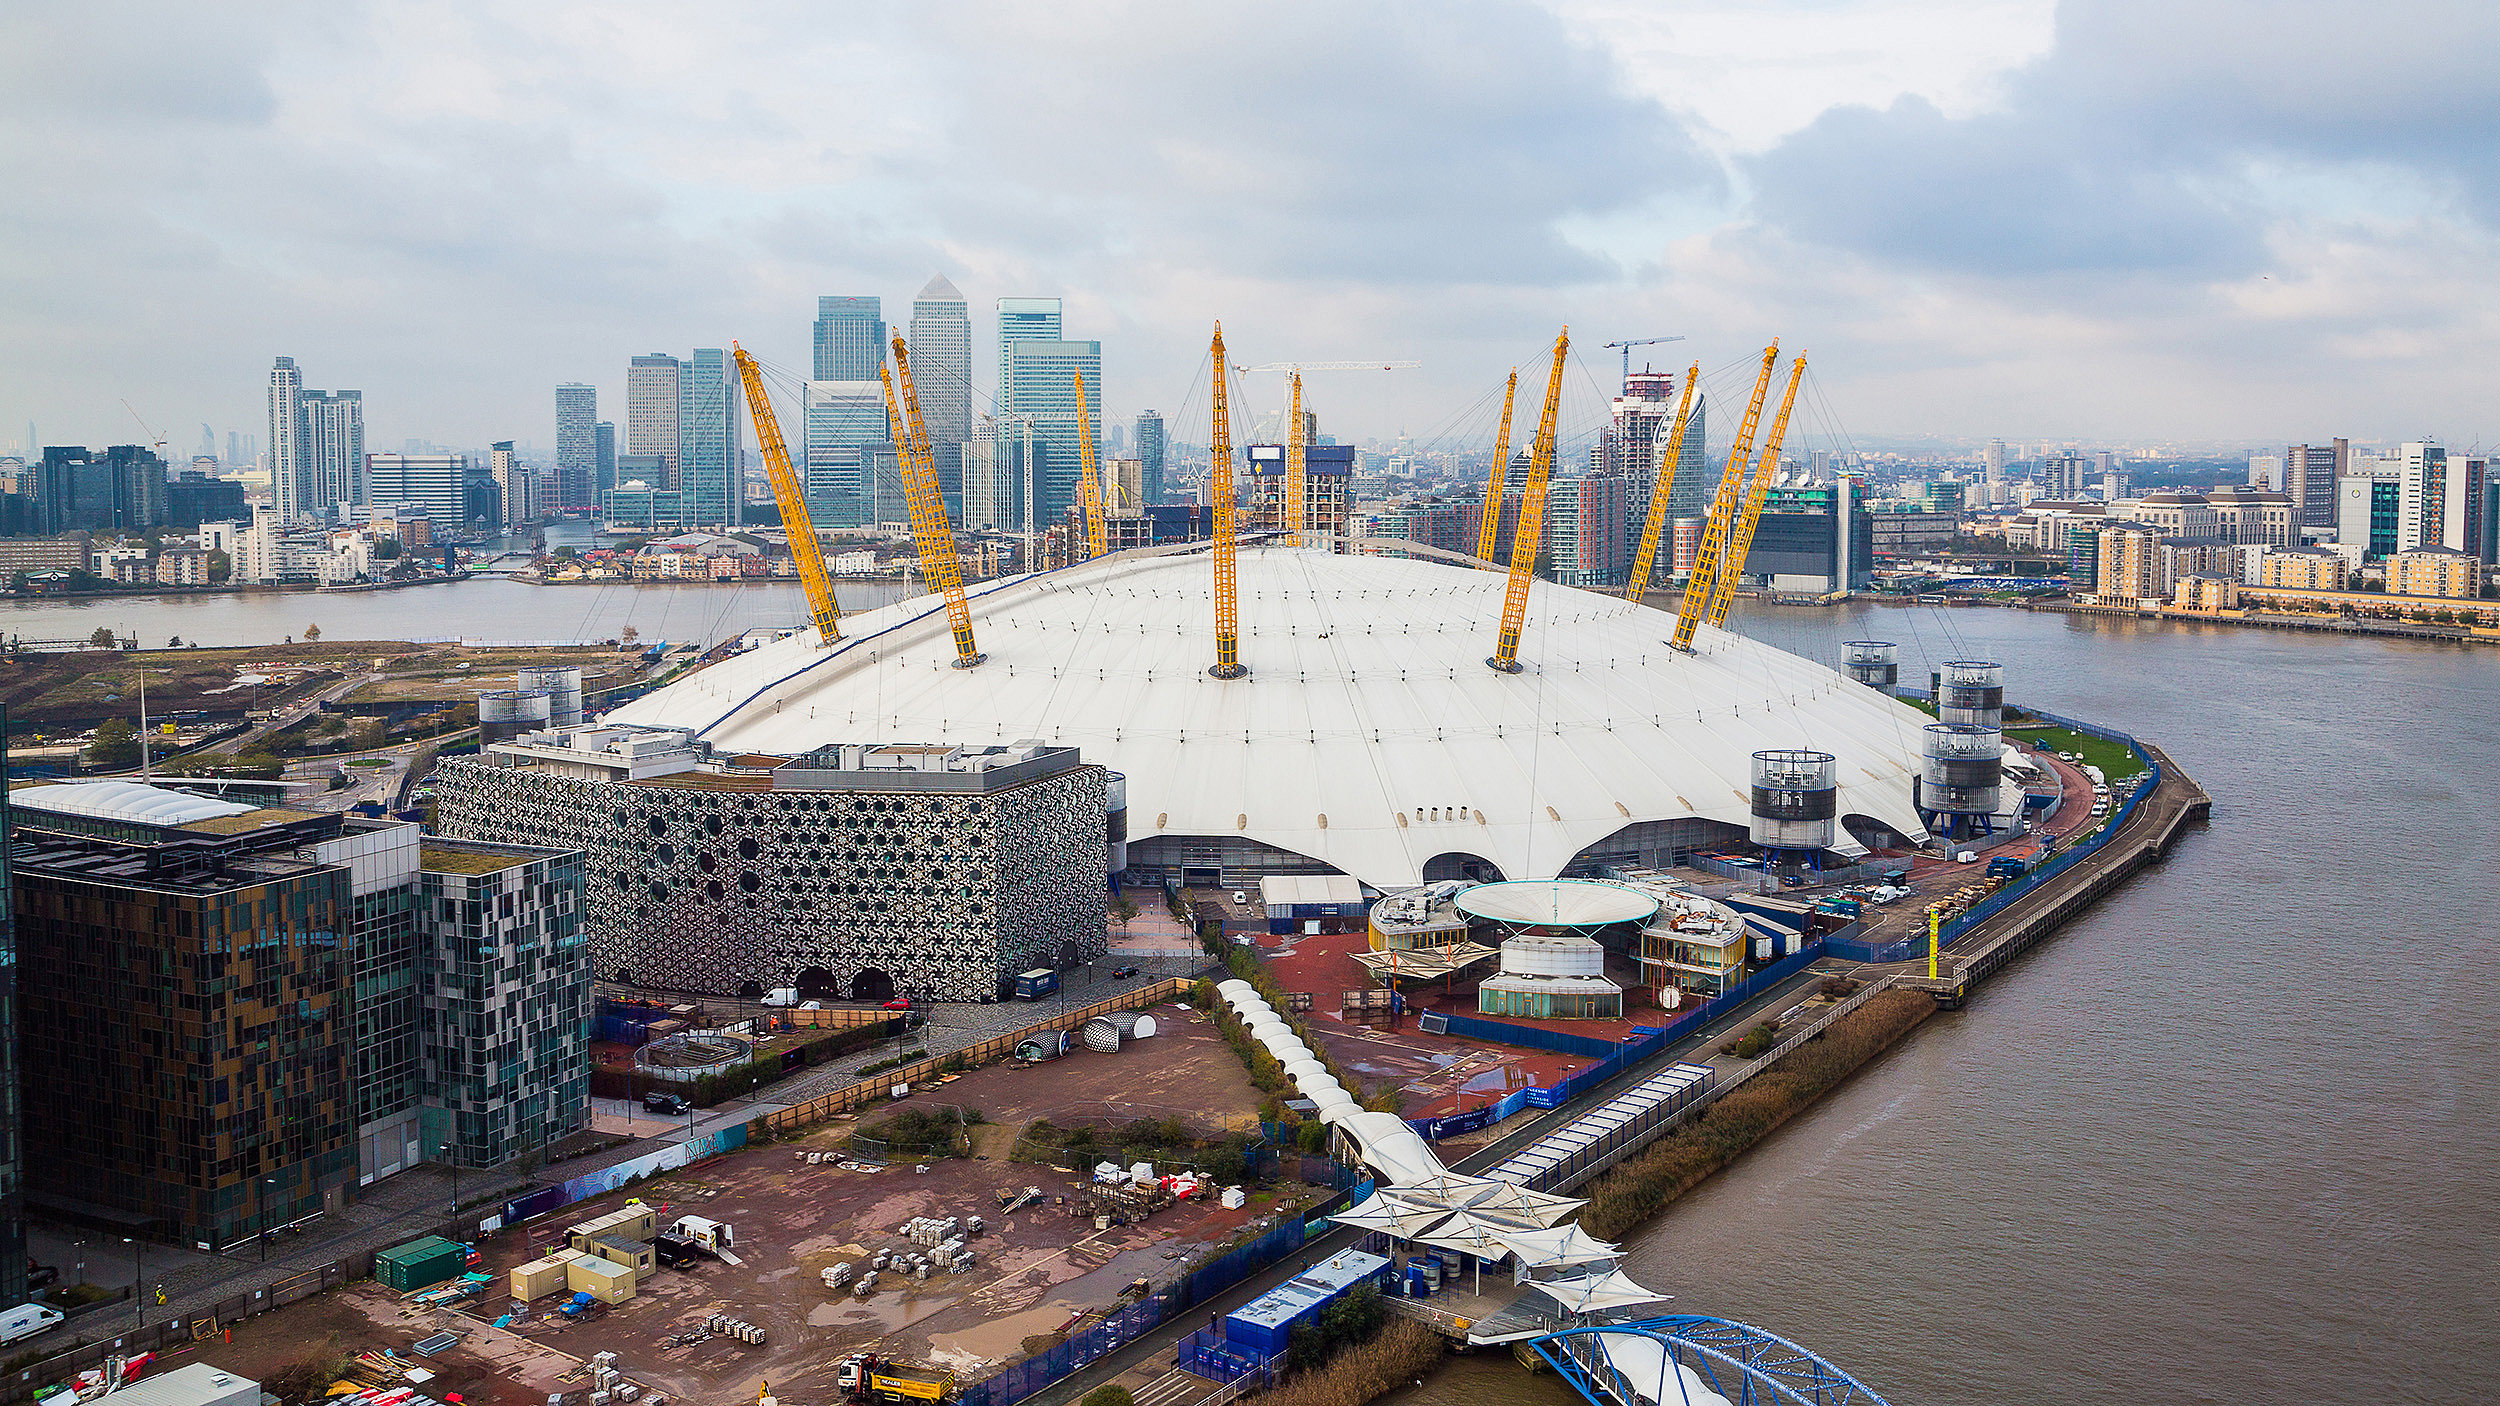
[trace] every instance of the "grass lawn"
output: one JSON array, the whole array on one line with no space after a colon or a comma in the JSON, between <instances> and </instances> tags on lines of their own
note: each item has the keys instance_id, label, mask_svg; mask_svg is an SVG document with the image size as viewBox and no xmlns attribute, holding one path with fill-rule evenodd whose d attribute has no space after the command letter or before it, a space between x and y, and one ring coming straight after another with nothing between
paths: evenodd
<instances>
[{"instance_id":1,"label":"grass lawn","mask_svg":"<svg viewBox=\"0 0 2500 1406\"><path fill-rule=\"evenodd\" d=\"M2045 742L2051 751L2079 753L2086 763L2099 767L2112 785L2146 770L2140 760L2124 744L2058 727L2007 727L2008 738L2028 744L2036 741Z\"/></svg>"}]
</instances>

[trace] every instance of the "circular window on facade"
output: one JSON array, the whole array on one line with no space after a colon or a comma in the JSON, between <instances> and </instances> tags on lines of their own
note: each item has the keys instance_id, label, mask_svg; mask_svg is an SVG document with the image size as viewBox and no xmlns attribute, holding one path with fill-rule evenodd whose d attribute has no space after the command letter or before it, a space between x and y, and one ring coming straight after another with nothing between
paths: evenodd
<instances>
[{"instance_id":1,"label":"circular window on facade","mask_svg":"<svg viewBox=\"0 0 2500 1406\"><path fill-rule=\"evenodd\" d=\"M753 893L760 890L762 882L759 876L753 870L740 873L738 880L739 888L748 893Z\"/></svg>"},{"instance_id":2,"label":"circular window on facade","mask_svg":"<svg viewBox=\"0 0 2500 1406\"><path fill-rule=\"evenodd\" d=\"M649 833L655 837L664 836L667 832L666 822L662 817L655 815L648 818L647 823Z\"/></svg>"},{"instance_id":3,"label":"circular window on facade","mask_svg":"<svg viewBox=\"0 0 2500 1406\"><path fill-rule=\"evenodd\" d=\"M697 854L697 863L703 872L708 873L716 872L717 866L717 861L713 853L707 850Z\"/></svg>"},{"instance_id":4,"label":"circular window on facade","mask_svg":"<svg viewBox=\"0 0 2500 1406\"><path fill-rule=\"evenodd\" d=\"M759 857L760 853L760 844L752 837L744 837L738 843L738 852L742 858L751 861Z\"/></svg>"},{"instance_id":5,"label":"circular window on facade","mask_svg":"<svg viewBox=\"0 0 2500 1406\"><path fill-rule=\"evenodd\" d=\"M708 813L703 817L702 825L706 834L717 837L722 831L722 823L717 813Z\"/></svg>"},{"instance_id":6,"label":"circular window on facade","mask_svg":"<svg viewBox=\"0 0 2500 1406\"><path fill-rule=\"evenodd\" d=\"M651 900L655 903L664 903L668 901L669 894L665 886L655 881L649 885L649 893Z\"/></svg>"},{"instance_id":7,"label":"circular window on facade","mask_svg":"<svg viewBox=\"0 0 2500 1406\"><path fill-rule=\"evenodd\" d=\"M724 888L718 879L706 881L705 892L708 899L716 902L724 897Z\"/></svg>"},{"instance_id":8,"label":"circular window on facade","mask_svg":"<svg viewBox=\"0 0 2500 1406\"><path fill-rule=\"evenodd\" d=\"M677 852L674 846L663 842L657 849L658 860L664 866L672 866L676 863Z\"/></svg>"}]
</instances>

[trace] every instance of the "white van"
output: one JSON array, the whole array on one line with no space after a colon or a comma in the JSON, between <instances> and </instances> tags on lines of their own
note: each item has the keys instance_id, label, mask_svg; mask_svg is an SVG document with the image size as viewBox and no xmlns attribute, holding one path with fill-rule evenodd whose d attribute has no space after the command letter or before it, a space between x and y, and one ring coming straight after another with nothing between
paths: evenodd
<instances>
[{"instance_id":1,"label":"white van","mask_svg":"<svg viewBox=\"0 0 2500 1406\"><path fill-rule=\"evenodd\" d=\"M761 998L760 1004L771 1007L793 1007L799 1003L800 996L797 988L779 988L771 991Z\"/></svg>"},{"instance_id":2,"label":"white van","mask_svg":"<svg viewBox=\"0 0 2500 1406\"><path fill-rule=\"evenodd\" d=\"M65 1315L57 1310L37 1303L26 1303L6 1311L5 1315L0 1315L0 1345L10 1344L40 1334L65 1321Z\"/></svg>"}]
</instances>

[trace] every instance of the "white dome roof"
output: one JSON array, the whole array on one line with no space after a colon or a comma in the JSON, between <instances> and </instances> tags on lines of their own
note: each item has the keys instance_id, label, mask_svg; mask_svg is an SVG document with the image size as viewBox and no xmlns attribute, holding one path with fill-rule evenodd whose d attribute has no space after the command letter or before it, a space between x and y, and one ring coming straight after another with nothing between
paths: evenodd
<instances>
[{"instance_id":1,"label":"white dome roof","mask_svg":"<svg viewBox=\"0 0 2500 1406\"><path fill-rule=\"evenodd\" d=\"M27 809L168 827L250 812L254 807L131 781L107 780L24 787L9 792L10 804Z\"/></svg>"},{"instance_id":2,"label":"white dome roof","mask_svg":"<svg viewBox=\"0 0 2500 1406\"><path fill-rule=\"evenodd\" d=\"M1924 837L1911 797L1926 716L1821 664L1704 625L1691 656L1670 649L1671 615L1593 592L1535 583L1514 676L1488 669L1506 578L1438 562L1269 546L1243 549L1239 560L1240 680L1215 680L1211 564L1203 548L1141 550L975 587L970 606L985 664L958 671L940 599L929 595L843 619L843 640L825 648L808 629L721 662L613 712L611 721L694 729L703 740L735 751L794 755L835 741L925 741L989 746L1039 738L1126 774L1130 837L1237 835L1320 860L1381 889L1419 884L1427 859L1450 852L1483 857L1511 878L1551 877L1583 849L1634 823L1699 816L1743 827L1748 821L1751 752L1808 746L1837 755L1839 808Z\"/></svg>"}]
</instances>

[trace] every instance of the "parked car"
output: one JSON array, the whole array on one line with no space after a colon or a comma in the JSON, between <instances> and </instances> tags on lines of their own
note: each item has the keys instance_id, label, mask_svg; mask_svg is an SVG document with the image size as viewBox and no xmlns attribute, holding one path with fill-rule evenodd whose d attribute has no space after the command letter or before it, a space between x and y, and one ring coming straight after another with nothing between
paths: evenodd
<instances>
[{"instance_id":1,"label":"parked car","mask_svg":"<svg viewBox=\"0 0 2500 1406\"><path fill-rule=\"evenodd\" d=\"M897 996L883 1003L883 1009L890 1011L909 1011L914 1007L910 997Z\"/></svg>"},{"instance_id":2,"label":"parked car","mask_svg":"<svg viewBox=\"0 0 2500 1406\"><path fill-rule=\"evenodd\" d=\"M672 1116L681 1116L687 1113L690 1107L686 1100L675 1094L660 1092L653 1092L645 1094L642 1101L645 1111Z\"/></svg>"},{"instance_id":3,"label":"parked car","mask_svg":"<svg viewBox=\"0 0 2500 1406\"><path fill-rule=\"evenodd\" d=\"M1141 968L1135 965L1124 965L1114 969L1111 974L1113 980L1122 980L1132 978L1139 975Z\"/></svg>"}]
</instances>

